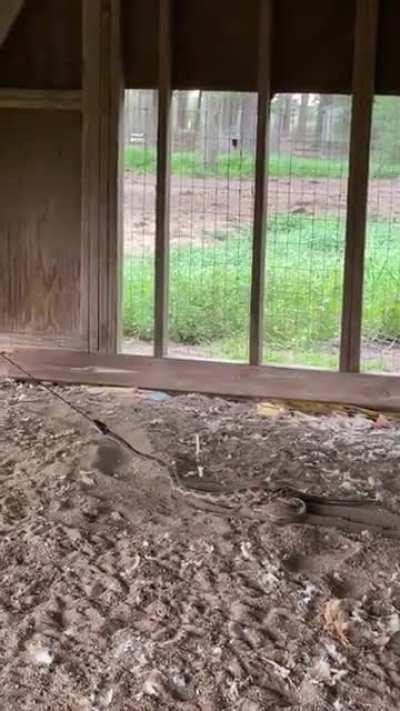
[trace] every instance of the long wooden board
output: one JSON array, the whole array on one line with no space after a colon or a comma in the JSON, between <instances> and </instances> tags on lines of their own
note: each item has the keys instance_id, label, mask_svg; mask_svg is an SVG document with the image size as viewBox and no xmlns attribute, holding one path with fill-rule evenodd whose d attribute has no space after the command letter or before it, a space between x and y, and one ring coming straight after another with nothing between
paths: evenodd
<instances>
[{"instance_id":1,"label":"long wooden board","mask_svg":"<svg viewBox=\"0 0 400 711\"><path fill-rule=\"evenodd\" d=\"M250 307L250 327L249 360L252 365L261 364L263 353L264 319L265 261L267 216L268 156L268 147L271 88L272 0L263 0L260 5L259 56L258 83L257 126L254 213L252 263L251 300Z\"/></svg>"},{"instance_id":2,"label":"long wooden board","mask_svg":"<svg viewBox=\"0 0 400 711\"><path fill-rule=\"evenodd\" d=\"M170 164L171 140L172 72L172 0L159 0L159 72L158 117L157 165L156 218L155 285L155 322L154 355L160 358L167 354L168 346L168 305L169 283L169 236L170 214Z\"/></svg>"},{"instance_id":3,"label":"long wooden board","mask_svg":"<svg viewBox=\"0 0 400 711\"><path fill-rule=\"evenodd\" d=\"M360 362L364 270L368 198L370 143L375 80L376 52L378 20L379 0L357 0L357 16L356 21L353 78L353 94L347 210L345 265L340 368L344 372L359 372Z\"/></svg>"},{"instance_id":4,"label":"long wooden board","mask_svg":"<svg viewBox=\"0 0 400 711\"><path fill-rule=\"evenodd\" d=\"M106 353L117 353L119 349L121 293L120 282L122 232L120 207L122 203L122 182L121 177L123 141L122 125L123 107L123 79L121 59L120 20L120 0L104 0L101 18L101 35L99 64L100 94L99 112L100 116L100 144L99 153L100 185L99 220L99 350Z\"/></svg>"},{"instance_id":5,"label":"long wooden board","mask_svg":"<svg viewBox=\"0 0 400 711\"><path fill-rule=\"evenodd\" d=\"M99 176L100 166L99 162L100 126L100 83L99 79L101 35L101 0L82 0L82 51L83 55L82 96L83 123L82 132L82 270L80 287L83 301L82 327L86 328L88 336L88 350L99 351L99 212L100 190Z\"/></svg>"},{"instance_id":6,"label":"long wooden board","mask_svg":"<svg viewBox=\"0 0 400 711\"><path fill-rule=\"evenodd\" d=\"M65 90L37 90L15 89L4 89L0 88L0 109L8 108L26 110L34 109L41 110L80 111L82 104L82 96L81 91Z\"/></svg>"},{"instance_id":7,"label":"long wooden board","mask_svg":"<svg viewBox=\"0 0 400 711\"><path fill-rule=\"evenodd\" d=\"M121 118L123 113L123 89L120 38L120 0L83 0L83 127L82 150L83 192L82 228L84 249L83 256L83 277L81 287L86 299L86 313L89 337L89 350L113 353L118 352L120 323L119 312L121 301L120 289L121 247L122 240L120 207L122 196L120 167L122 144Z\"/></svg>"},{"instance_id":8,"label":"long wooden board","mask_svg":"<svg viewBox=\"0 0 400 711\"><path fill-rule=\"evenodd\" d=\"M93 354L69 351L43 351L10 348L7 352L15 363L22 367L22 371L17 367L12 367L0 354L0 377L26 378L28 373L35 378L60 383L75 383L160 389L181 392L195 392L237 397L264 398L274 398L352 404L375 409L400 410L400 377L360 374L353 374L268 366L254 366L191 360L121 355Z\"/></svg>"}]
</instances>

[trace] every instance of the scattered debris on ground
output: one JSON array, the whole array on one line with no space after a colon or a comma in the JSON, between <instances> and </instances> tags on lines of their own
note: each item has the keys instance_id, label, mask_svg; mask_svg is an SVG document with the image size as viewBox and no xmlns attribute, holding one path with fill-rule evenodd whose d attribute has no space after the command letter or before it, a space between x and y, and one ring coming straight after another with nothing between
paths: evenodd
<instances>
[{"instance_id":1,"label":"scattered debris on ground","mask_svg":"<svg viewBox=\"0 0 400 711\"><path fill-rule=\"evenodd\" d=\"M397 543L367 531L353 533L313 525L275 526L271 521L223 515L192 506L184 494L178 497L171 472L230 485L260 476L272 483L282 480L317 495L372 498L391 513L400 513L400 425L396 418L357 411L301 412L293 406L235 402L193 395L169 397L119 389L83 388L54 388L78 408L101 421L127 441L136 454L100 433L93 424L40 387L4 381L0 386L0 474L2 486L0 504L1 587L0 594L0 708L48 711L144 710L257 711L283 709L344 711L400 708L400 554ZM238 505L242 493L229 494L227 505Z\"/></svg>"}]
</instances>

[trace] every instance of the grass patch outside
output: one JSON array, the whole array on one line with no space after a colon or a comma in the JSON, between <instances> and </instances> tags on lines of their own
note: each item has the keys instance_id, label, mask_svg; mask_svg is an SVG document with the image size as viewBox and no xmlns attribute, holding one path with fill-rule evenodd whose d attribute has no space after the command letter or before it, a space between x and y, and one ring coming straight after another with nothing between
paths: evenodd
<instances>
[{"instance_id":1,"label":"grass patch outside","mask_svg":"<svg viewBox=\"0 0 400 711\"><path fill-rule=\"evenodd\" d=\"M273 217L268 228L266 311L266 352L270 362L286 363L293 362L322 367L337 367L337 354L331 345L338 340L341 308L343 268L343 224L336 218L315 219L301 215L282 215ZM189 244L171 247L170 312L170 338L178 344L207 345L208 352L219 358L244 360L247 355L247 342L251 257L251 237L249 232L228 235L224 241L219 240L211 247ZM369 223L369 235L367 251L363 333L366 339L392 339L400 337L400 225L390 225L383 220ZM134 254L126 259L124 265L124 295L123 316L125 333L142 340L151 340L153 332L153 254L149 254L137 261ZM390 236L390 257L387 247Z\"/></svg>"},{"instance_id":2,"label":"grass patch outside","mask_svg":"<svg viewBox=\"0 0 400 711\"><path fill-rule=\"evenodd\" d=\"M220 153L214 168L205 166L199 153L188 151L172 152L171 161L171 169L173 174L185 176L204 177L216 176L223 177L252 178L254 174L254 159L252 154L235 152L227 153ZM286 154L271 154L269 162L269 176L274 177L325 178L340 178L346 176L346 165L344 160L317 157L309 157L293 156ZM124 153L124 165L127 170L143 173L156 173L156 149L137 146L126 146ZM400 176L400 163L391 164L382 162L371 161L370 178L394 178Z\"/></svg>"}]
</instances>

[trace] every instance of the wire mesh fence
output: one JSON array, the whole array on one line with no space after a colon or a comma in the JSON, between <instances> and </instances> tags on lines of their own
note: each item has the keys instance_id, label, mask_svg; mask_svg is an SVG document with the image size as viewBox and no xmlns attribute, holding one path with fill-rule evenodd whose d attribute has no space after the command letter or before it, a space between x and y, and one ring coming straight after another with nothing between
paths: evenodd
<instances>
[{"instance_id":1,"label":"wire mesh fence","mask_svg":"<svg viewBox=\"0 0 400 711\"><path fill-rule=\"evenodd\" d=\"M314 366L329 369L338 369L342 300L347 184L351 101L346 96L298 94L279 94L272 101L270 141L268 219L266 261L265 328L265 361L278 364Z\"/></svg>"},{"instance_id":2,"label":"wire mesh fence","mask_svg":"<svg viewBox=\"0 0 400 711\"><path fill-rule=\"evenodd\" d=\"M246 361L248 354L251 237L254 193L254 162L256 119L256 94L222 94L211 92L176 92L174 96L171 201L170 302L170 355L203 357Z\"/></svg>"},{"instance_id":3,"label":"wire mesh fence","mask_svg":"<svg viewBox=\"0 0 400 711\"><path fill-rule=\"evenodd\" d=\"M169 356L247 360L248 351L251 246L254 194L254 180L256 117L256 94L193 92L175 92L173 99L173 122L171 176L169 315ZM153 340L155 213L156 130L158 116L153 92L129 91L126 98L125 111L124 256L123 351L150 354Z\"/></svg>"},{"instance_id":4,"label":"wire mesh fence","mask_svg":"<svg viewBox=\"0 0 400 711\"><path fill-rule=\"evenodd\" d=\"M154 333L154 271L155 225L156 171L157 149L157 106L158 95L157 91L131 90L125 93L125 114L123 202L123 306L122 310L123 324L123 351L152 356Z\"/></svg>"},{"instance_id":5,"label":"wire mesh fence","mask_svg":"<svg viewBox=\"0 0 400 711\"><path fill-rule=\"evenodd\" d=\"M171 169L169 348L170 356L244 361L248 359L249 316L257 106L257 94L191 91L174 93ZM264 362L278 364L338 369L344 264L347 185L351 111L351 97L313 94L279 94L274 97L271 108L266 265ZM372 145L363 322L362 369L399 372L400 368L400 246L400 98L376 98ZM154 271L157 132L157 92L131 91L126 93L124 209L124 351L151 355L154 335Z\"/></svg>"},{"instance_id":6,"label":"wire mesh fence","mask_svg":"<svg viewBox=\"0 0 400 711\"><path fill-rule=\"evenodd\" d=\"M395 373L400 373L400 97L376 97L374 105L371 148L367 233L365 264L361 360L362 370Z\"/></svg>"}]
</instances>

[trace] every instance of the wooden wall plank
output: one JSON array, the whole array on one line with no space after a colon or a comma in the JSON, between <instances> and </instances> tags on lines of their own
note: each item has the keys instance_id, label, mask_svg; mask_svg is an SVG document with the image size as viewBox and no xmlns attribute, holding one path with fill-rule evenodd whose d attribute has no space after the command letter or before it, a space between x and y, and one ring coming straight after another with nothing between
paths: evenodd
<instances>
[{"instance_id":1,"label":"wooden wall plank","mask_svg":"<svg viewBox=\"0 0 400 711\"><path fill-rule=\"evenodd\" d=\"M60 338L78 337L82 335L80 314L81 306L79 283L81 268L81 155L81 115L74 111L51 111L39 112L35 110L0 109L1 151L0 156L0 333L25 334L28 343L42 336L56 341Z\"/></svg>"},{"instance_id":2,"label":"wooden wall plank","mask_svg":"<svg viewBox=\"0 0 400 711\"><path fill-rule=\"evenodd\" d=\"M19 109L23 110L27 109L73 111L81 111L81 91L63 90L35 90L13 89L0 89L0 109L6 108Z\"/></svg>"},{"instance_id":3,"label":"wooden wall plank","mask_svg":"<svg viewBox=\"0 0 400 711\"><path fill-rule=\"evenodd\" d=\"M100 112L101 116L100 135L100 234L99 257L99 351L107 353L115 353L119 351L120 337L121 281L120 276L122 249L122 216L121 212L122 198L123 105L124 93L122 69L120 0L103 0L102 13L100 72Z\"/></svg>"},{"instance_id":4,"label":"wooden wall plank","mask_svg":"<svg viewBox=\"0 0 400 711\"><path fill-rule=\"evenodd\" d=\"M353 95L347 208L346 244L340 369L345 372L358 372L360 367L360 358L365 247L367 216L370 143L373 103L375 87L376 47L378 20L379 0L358 0L356 21L353 78Z\"/></svg>"},{"instance_id":5,"label":"wooden wall plank","mask_svg":"<svg viewBox=\"0 0 400 711\"><path fill-rule=\"evenodd\" d=\"M81 289L83 302L82 327L86 327L88 335L88 350L97 352L99 348L99 213L100 191L99 177L100 163L100 57L101 35L101 0L82 0L82 47L83 55L82 100L83 121L82 138L82 262Z\"/></svg>"},{"instance_id":6,"label":"wooden wall plank","mask_svg":"<svg viewBox=\"0 0 400 711\"><path fill-rule=\"evenodd\" d=\"M12 332L6 333L2 332L0 335L0 351L6 349L14 348L45 349L52 349L84 351L87 350L87 342L84 334L66 335L53 335L25 333Z\"/></svg>"},{"instance_id":7,"label":"wooden wall plank","mask_svg":"<svg viewBox=\"0 0 400 711\"><path fill-rule=\"evenodd\" d=\"M70 351L47 351L8 349L9 353L14 362L19 364L35 378L56 382L96 384L170 390L180 392L196 392L237 397L297 399L352 404L382 410L400 410L400 377L356 374L267 366L258 366L167 358L159 359L148 357L121 355L93 354ZM0 356L0 377L22 377L18 368L13 368Z\"/></svg>"},{"instance_id":8,"label":"wooden wall plank","mask_svg":"<svg viewBox=\"0 0 400 711\"><path fill-rule=\"evenodd\" d=\"M0 48L8 35L16 19L22 8L24 0L3 0L0 4Z\"/></svg>"},{"instance_id":9,"label":"wooden wall plank","mask_svg":"<svg viewBox=\"0 0 400 711\"><path fill-rule=\"evenodd\" d=\"M257 124L254 215L250 317L250 329L249 360L252 365L261 364L263 355L264 317L265 264L267 213L268 157L269 122L270 111L271 89L272 0L261 0L260 5L259 40L258 79Z\"/></svg>"},{"instance_id":10,"label":"wooden wall plank","mask_svg":"<svg viewBox=\"0 0 400 711\"><path fill-rule=\"evenodd\" d=\"M84 202L83 225L86 248L84 256L87 282L82 285L86 292L90 350L113 353L118 351L119 340L120 278L121 226L120 201L121 179L121 150L123 90L120 49L120 0L84 0L83 31L84 65L83 88L83 113L84 121L83 142Z\"/></svg>"},{"instance_id":11,"label":"wooden wall plank","mask_svg":"<svg viewBox=\"0 0 400 711\"><path fill-rule=\"evenodd\" d=\"M171 133L172 77L172 0L159 0L159 85L158 108L157 175L156 216L155 296L155 323L154 356L160 358L167 354L168 344L169 240L170 208L170 169Z\"/></svg>"}]
</instances>

